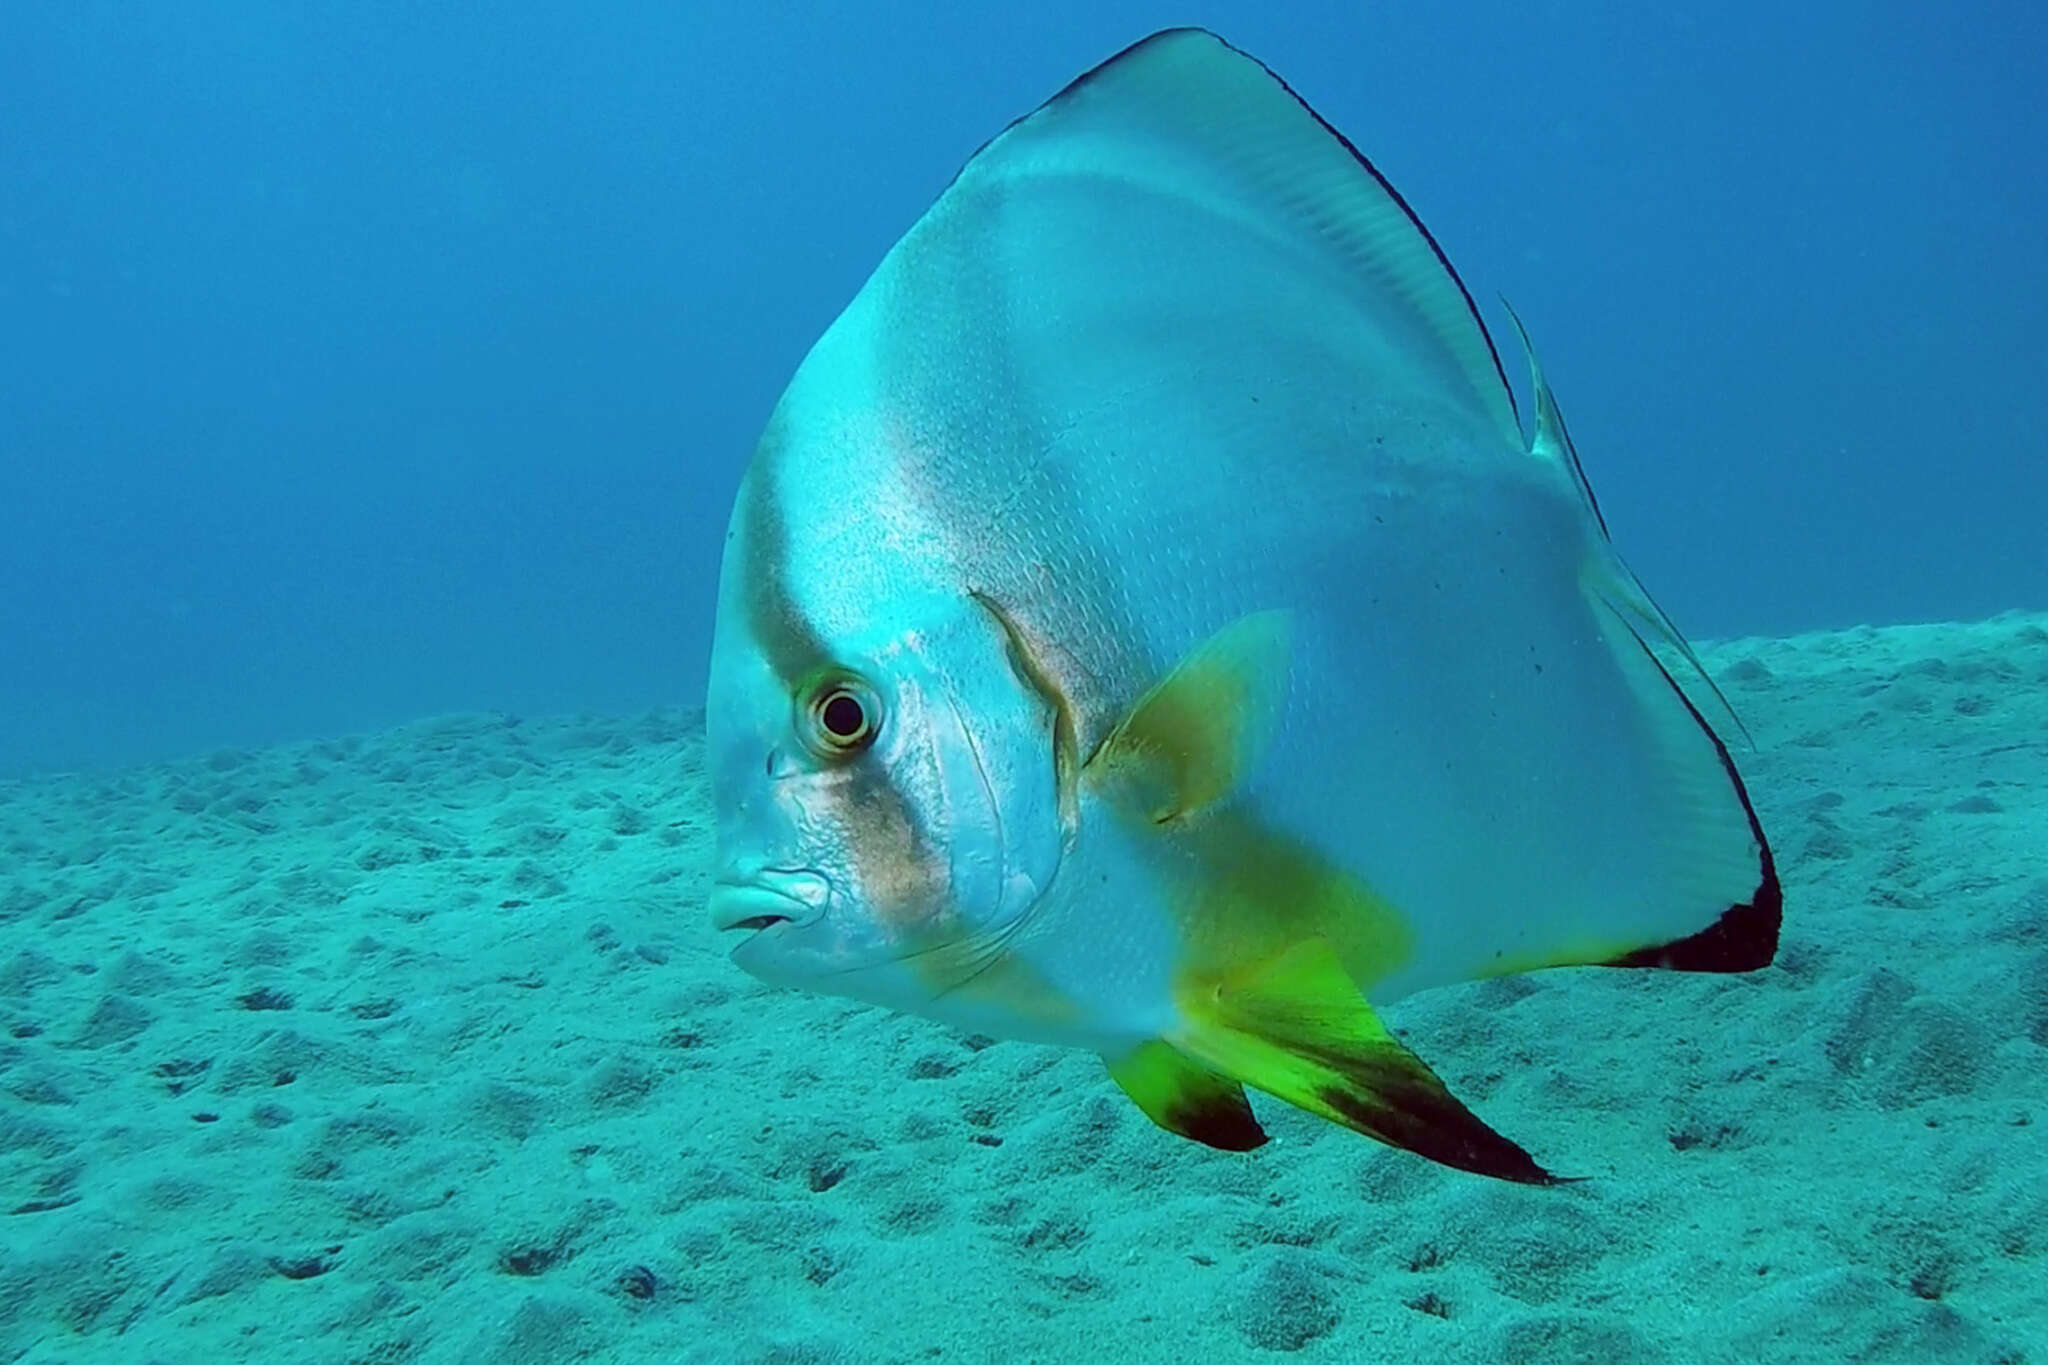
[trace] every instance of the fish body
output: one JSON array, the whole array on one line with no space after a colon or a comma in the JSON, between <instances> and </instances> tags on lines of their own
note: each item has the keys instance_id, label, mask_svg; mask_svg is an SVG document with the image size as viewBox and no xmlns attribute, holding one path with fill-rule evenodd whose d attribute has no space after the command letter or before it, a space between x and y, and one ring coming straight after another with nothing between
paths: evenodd
<instances>
[{"instance_id":1,"label":"fish body","mask_svg":"<svg viewBox=\"0 0 2048 1365\"><path fill-rule=\"evenodd\" d=\"M1125 50L983 146L807 355L771 417L737 498L724 556L707 717L721 853L713 921L748 934L733 959L763 979L911 1010L992 1034L1093 1049L1146 1113L1170 1131L1233 1150L1264 1140L1243 1085L1463 1169L1534 1182L1550 1175L1466 1109L1378 1020L1372 1006L1448 981L1569 963L1744 970L1771 960L1782 907L1769 848L1711 713L1719 695L1615 552L1541 372L1529 438L1477 309L1433 240L1377 171L1264 66L1202 30L1168 30Z\"/></svg>"}]
</instances>

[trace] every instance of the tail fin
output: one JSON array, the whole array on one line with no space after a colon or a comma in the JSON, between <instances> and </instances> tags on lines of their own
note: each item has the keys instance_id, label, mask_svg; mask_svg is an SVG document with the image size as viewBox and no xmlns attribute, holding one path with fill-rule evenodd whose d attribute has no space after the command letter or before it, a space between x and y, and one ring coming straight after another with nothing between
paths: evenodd
<instances>
[{"instance_id":1,"label":"tail fin","mask_svg":"<svg viewBox=\"0 0 2048 1365\"><path fill-rule=\"evenodd\" d=\"M1748 731L1674 623L1646 590L1612 545L1611 535L1554 396L1544 376L1524 323L1504 298L1501 303L1513 323L1524 350L1530 372L1535 411L1535 428L1531 443L1531 454L1561 466L1569 475L1591 517L1599 527L1605 558L1596 588L1607 603L1631 621L1630 630L1641 640L1646 633L1679 657L1710 694L1718 714L1742 734L1745 742L1754 743Z\"/></svg>"},{"instance_id":2,"label":"tail fin","mask_svg":"<svg viewBox=\"0 0 2048 1365\"><path fill-rule=\"evenodd\" d=\"M1530 453L1565 470L1601 533L1594 556L1582 575L1582 586L1616 628L1606 633L1637 701L1646 731L1676 796L1670 839L1698 847L1698 858L1688 860L1704 885L1728 886L1732 858L1756 878L1748 899L1731 902L1714 922L1682 939L1635 948L1612 958L1573 958L1588 965L1649 966L1708 971L1745 971L1765 966L1774 958L1782 916L1782 891L1771 850L1725 742L1663 656L1669 655L1703 685L1714 710L1749 741L1748 731L1680 632L1620 557L1521 319L1503 299L1529 362L1535 414ZM1738 830L1726 828L1735 818L1745 825L1753 846L1739 850ZM1703 762L1701 739L1711 746L1714 763ZM1727 800L1732 785L1739 817Z\"/></svg>"}]
</instances>

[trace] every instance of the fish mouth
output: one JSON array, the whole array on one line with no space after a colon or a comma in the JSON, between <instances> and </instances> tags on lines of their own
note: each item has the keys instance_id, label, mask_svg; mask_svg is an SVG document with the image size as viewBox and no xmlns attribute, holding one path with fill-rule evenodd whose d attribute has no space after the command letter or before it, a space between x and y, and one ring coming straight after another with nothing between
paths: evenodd
<instances>
[{"instance_id":1,"label":"fish mouth","mask_svg":"<svg viewBox=\"0 0 2048 1365\"><path fill-rule=\"evenodd\" d=\"M823 916L826 887L823 877L809 871L771 869L746 878L720 878L711 889L708 908L714 928L721 932L743 931L754 935L783 924L808 925Z\"/></svg>"}]
</instances>

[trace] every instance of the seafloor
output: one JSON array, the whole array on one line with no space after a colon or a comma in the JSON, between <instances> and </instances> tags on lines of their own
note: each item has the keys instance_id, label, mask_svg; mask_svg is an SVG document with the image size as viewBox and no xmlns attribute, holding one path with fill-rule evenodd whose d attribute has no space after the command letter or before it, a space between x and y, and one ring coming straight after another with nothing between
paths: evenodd
<instances>
[{"instance_id":1,"label":"seafloor","mask_svg":"<svg viewBox=\"0 0 2048 1365\"><path fill-rule=\"evenodd\" d=\"M866 1008L761 988L729 966L702 913L709 826L694 713L547 721L465 715L380 734L119 772L0 784L0 1357L33 1362L1014 1362L1207 1361L2048 1362L2048 617L1733 642L1703 651L1757 740L1740 758L1782 859L1788 920L1779 964L1739 979L1582 969L1475 984L1406 1001L1392 1021L1484 1117L1584 1184L1531 1190L1444 1170L1271 1104L1261 1110L1278 1140L1250 1157L1224 1156L1160 1133L1118 1095L1094 1058L969 1036Z\"/></svg>"}]
</instances>

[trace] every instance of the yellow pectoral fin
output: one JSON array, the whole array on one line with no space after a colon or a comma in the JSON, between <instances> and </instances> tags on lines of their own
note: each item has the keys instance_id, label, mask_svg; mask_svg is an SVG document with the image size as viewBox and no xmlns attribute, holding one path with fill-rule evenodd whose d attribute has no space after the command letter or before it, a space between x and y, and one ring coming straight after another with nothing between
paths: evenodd
<instances>
[{"instance_id":1,"label":"yellow pectoral fin","mask_svg":"<svg viewBox=\"0 0 2048 1365\"><path fill-rule=\"evenodd\" d=\"M1145 1114L1161 1128L1218 1149L1239 1152L1252 1150L1266 1143L1268 1137L1254 1116L1241 1085L1200 1065L1168 1045L1154 1039L1121 1059L1104 1058L1112 1077Z\"/></svg>"},{"instance_id":2,"label":"yellow pectoral fin","mask_svg":"<svg viewBox=\"0 0 2048 1365\"><path fill-rule=\"evenodd\" d=\"M1558 1182L1520 1147L1491 1129L1453 1096L1429 1066L1386 1031L1326 941L1312 939L1239 973L1191 977L1181 988L1182 1031L1170 1041L1202 1065L1366 1135L1459 1169L1524 1183L1547 1184Z\"/></svg>"},{"instance_id":3,"label":"yellow pectoral fin","mask_svg":"<svg viewBox=\"0 0 2048 1365\"><path fill-rule=\"evenodd\" d=\"M1285 611L1268 611L1242 617L1200 644L1137 703L1088 761L1086 774L1102 784L1119 806L1161 826L1214 804L1229 794L1255 765L1272 731L1285 685L1290 619Z\"/></svg>"}]
</instances>

